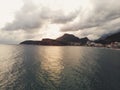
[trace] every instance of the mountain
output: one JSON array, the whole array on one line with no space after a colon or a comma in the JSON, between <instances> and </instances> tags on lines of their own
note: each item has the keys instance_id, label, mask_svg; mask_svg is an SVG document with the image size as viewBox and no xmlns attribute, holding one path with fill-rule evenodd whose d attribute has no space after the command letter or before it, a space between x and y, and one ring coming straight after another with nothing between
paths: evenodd
<instances>
[{"instance_id":1,"label":"mountain","mask_svg":"<svg viewBox=\"0 0 120 90\"><path fill-rule=\"evenodd\" d=\"M35 41L29 40L21 42L20 44L24 44L31 45L31 44L34 45L55 45L59 46L68 45L83 45L87 43L88 40L89 42L89 39L87 37L79 39L79 38L71 34L64 34L64 35L54 40L55 39L43 39L40 41Z\"/></svg>"},{"instance_id":2,"label":"mountain","mask_svg":"<svg viewBox=\"0 0 120 90\"><path fill-rule=\"evenodd\" d=\"M111 42L120 42L120 32L118 33L116 33L107 37L105 40Z\"/></svg>"},{"instance_id":3,"label":"mountain","mask_svg":"<svg viewBox=\"0 0 120 90\"><path fill-rule=\"evenodd\" d=\"M64 34L64 35L56 39L58 41L67 42L71 42L75 43L73 42L78 43L85 44L88 43L86 42L90 40L87 38L87 37L79 39L79 38L71 34Z\"/></svg>"},{"instance_id":4,"label":"mountain","mask_svg":"<svg viewBox=\"0 0 120 90\"><path fill-rule=\"evenodd\" d=\"M120 42L120 32L114 34L104 37L106 38L101 38L95 41L96 43L109 44L113 42Z\"/></svg>"},{"instance_id":5,"label":"mountain","mask_svg":"<svg viewBox=\"0 0 120 90\"><path fill-rule=\"evenodd\" d=\"M41 43L41 41L37 41L27 40L20 43L21 44L25 44L30 45L28 44L36 45L40 45Z\"/></svg>"},{"instance_id":6,"label":"mountain","mask_svg":"<svg viewBox=\"0 0 120 90\"><path fill-rule=\"evenodd\" d=\"M21 44L34 45L50 45L54 46L55 45L60 46L67 45L67 43L55 40L49 39L44 39L41 41L34 41L30 40L24 41L19 44Z\"/></svg>"},{"instance_id":7,"label":"mountain","mask_svg":"<svg viewBox=\"0 0 120 90\"><path fill-rule=\"evenodd\" d=\"M79 38L71 34L64 34L64 35L56 39L56 40L60 41L69 42L79 42L81 40Z\"/></svg>"}]
</instances>

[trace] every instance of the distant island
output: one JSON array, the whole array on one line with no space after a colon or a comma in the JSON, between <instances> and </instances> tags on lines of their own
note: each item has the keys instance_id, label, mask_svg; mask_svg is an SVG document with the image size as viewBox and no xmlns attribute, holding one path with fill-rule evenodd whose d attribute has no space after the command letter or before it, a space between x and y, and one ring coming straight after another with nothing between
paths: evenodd
<instances>
[{"instance_id":1,"label":"distant island","mask_svg":"<svg viewBox=\"0 0 120 90\"><path fill-rule=\"evenodd\" d=\"M71 34L65 34L62 36L56 39L51 39L47 38L43 39L40 41L27 40L20 43L20 44L31 45L47 45L51 46L49 45L54 46L85 46L96 47L100 47L115 48L120 48L120 32L117 33L113 34L112 34L108 36L104 37L101 37L100 39L93 41L89 40L87 37L83 38L79 38Z\"/></svg>"}]
</instances>

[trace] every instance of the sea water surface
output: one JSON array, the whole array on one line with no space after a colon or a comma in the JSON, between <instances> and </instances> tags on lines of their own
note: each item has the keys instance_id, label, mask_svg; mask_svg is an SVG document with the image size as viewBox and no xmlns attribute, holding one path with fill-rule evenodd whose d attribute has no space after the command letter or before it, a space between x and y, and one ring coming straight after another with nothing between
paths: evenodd
<instances>
[{"instance_id":1,"label":"sea water surface","mask_svg":"<svg viewBox=\"0 0 120 90\"><path fill-rule=\"evenodd\" d=\"M120 50L104 49L83 47L63 46L42 46L22 45L0 45L0 90L120 90Z\"/></svg>"}]
</instances>

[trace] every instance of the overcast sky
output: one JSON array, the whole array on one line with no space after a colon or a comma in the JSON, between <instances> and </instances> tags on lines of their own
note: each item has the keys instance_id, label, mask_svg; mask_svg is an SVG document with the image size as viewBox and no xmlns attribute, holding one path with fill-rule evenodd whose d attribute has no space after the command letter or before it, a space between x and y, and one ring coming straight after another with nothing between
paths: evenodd
<instances>
[{"instance_id":1,"label":"overcast sky","mask_svg":"<svg viewBox=\"0 0 120 90\"><path fill-rule=\"evenodd\" d=\"M0 43L10 43L8 44L18 43L25 40L40 40L43 38L51 38L53 39L58 37L65 33L70 33L75 35L79 37L79 38L86 37L87 37L92 40L97 39L104 35L115 33L120 31L120 1L118 0L0 0Z\"/></svg>"}]
</instances>

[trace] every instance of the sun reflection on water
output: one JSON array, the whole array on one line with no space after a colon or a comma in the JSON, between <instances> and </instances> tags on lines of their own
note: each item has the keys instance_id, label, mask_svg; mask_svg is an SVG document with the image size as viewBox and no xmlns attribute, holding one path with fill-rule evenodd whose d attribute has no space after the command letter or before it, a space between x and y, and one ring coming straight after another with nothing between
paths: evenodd
<instances>
[{"instance_id":1,"label":"sun reflection on water","mask_svg":"<svg viewBox=\"0 0 120 90\"><path fill-rule=\"evenodd\" d=\"M51 48L53 47L46 47L48 48L44 49L44 57L45 55L44 59L45 58L41 63L42 67L41 67L44 71L48 73L49 77L50 80L57 85L61 82L60 81L62 71L64 68L62 61L62 51L61 47L57 47Z\"/></svg>"}]
</instances>

